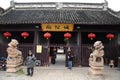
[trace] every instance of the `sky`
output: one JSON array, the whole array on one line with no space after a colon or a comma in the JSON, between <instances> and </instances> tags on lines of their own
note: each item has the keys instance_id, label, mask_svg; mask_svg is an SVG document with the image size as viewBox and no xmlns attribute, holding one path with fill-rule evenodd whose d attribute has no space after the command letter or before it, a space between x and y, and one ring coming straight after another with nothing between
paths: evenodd
<instances>
[{"instance_id":1,"label":"sky","mask_svg":"<svg viewBox=\"0 0 120 80\"><path fill-rule=\"evenodd\" d=\"M86 3L101 3L105 1L103 0L45 0L47 1L43 0L13 0L16 2L73 2ZM107 0L108 2L108 7L117 12L118 11L120 11L120 0ZM0 0L0 7L5 8L3 9L7 9L10 5L10 1L12 0Z\"/></svg>"}]
</instances>

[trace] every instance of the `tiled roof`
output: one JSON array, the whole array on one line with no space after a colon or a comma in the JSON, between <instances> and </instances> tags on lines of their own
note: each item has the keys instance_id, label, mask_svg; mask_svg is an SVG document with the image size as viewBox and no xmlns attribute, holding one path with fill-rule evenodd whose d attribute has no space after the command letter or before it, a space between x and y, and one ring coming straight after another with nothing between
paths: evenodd
<instances>
[{"instance_id":1,"label":"tiled roof","mask_svg":"<svg viewBox=\"0 0 120 80\"><path fill-rule=\"evenodd\" d=\"M26 24L33 23L65 23L82 24L120 24L120 18L115 15L117 14L115 14L108 9L108 10L91 9L78 9L73 7L69 8L58 9L52 8L50 8L46 7L48 8L36 9L38 8L34 9L12 9L8 11L0 16L0 24L23 24L28 23Z\"/></svg>"},{"instance_id":2,"label":"tiled roof","mask_svg":"<svg viewBox=\"0 0 120 80\"><path fill-rule=\"evenodd\" d=\"M120 10L117 14L120 18Z\"/></svg>"},{"instance_id":3,"label":"tiled roof","mask_svg":"<svg viewBox=\"0 0 120 80\"><path fill-rule=\"evenodd\" d=\"M0 13L1 15L4 11L4 10L1 6L0 8Z\"/></svg>"}]
</instances>

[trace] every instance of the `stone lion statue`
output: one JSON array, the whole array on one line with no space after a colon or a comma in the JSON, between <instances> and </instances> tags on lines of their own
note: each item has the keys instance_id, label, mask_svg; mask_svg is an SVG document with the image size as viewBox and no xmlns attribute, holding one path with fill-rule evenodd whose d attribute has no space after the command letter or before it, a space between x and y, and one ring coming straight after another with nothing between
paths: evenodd
<instances>
[{"instance_id":1,"label":"stone lion statue","mask_svg":"<svg viewBox=\"0 0 120 80\"><path fill-rule=\"evenodd\" d=\"M93 53L90 54L97 57L101 57L105 54L104 53L103 49L104 47L101 41L96 41L93 46L94 46L94 50Z\"/></svg>"},{"instance_id":2,"label":"stone lion statue","mask_svg":"<svg viewBox=\"0 0 120 80\"><path fill-rule=\"evenodd\" d=\"M100 65L103 65L103 55L104 55L104 50L103 50L104 47L101 41L96 41L93 46L94 48L93 52L90 54L89 63L90 65L93 63L93 64L96 64L99 63ZM100 63L101 63L101 64Z\"/></svg>"},{"instance_id":3,"label":"stone lion statue","mask_svg":"<svg viewBox=\"0 0 120 80\"><path fill-rule=\"evenodd\" d=\"M104 64L103 56L104 54L104 50L103 49L104 47L101 41L96 41L93 46L94 48L91 54L90 53L89 62L89 67L90 65L89 72L91 74L98 75L102 75L103 74Z\"/></svg>"},{"instance_id":4,"label":"stone lion statue","mask_svg":"<svg viewBox=\"0 0 120 80\"><path fill-rule=\"evenodd\" d=\"M7 49L8 55L7 59L10 60L18 59L22 59L22 52L17 49L17 45L19 44L17 40L16 39L12 39L10 43L8 45L9 47Z\"/></svg>"}]
</instances>

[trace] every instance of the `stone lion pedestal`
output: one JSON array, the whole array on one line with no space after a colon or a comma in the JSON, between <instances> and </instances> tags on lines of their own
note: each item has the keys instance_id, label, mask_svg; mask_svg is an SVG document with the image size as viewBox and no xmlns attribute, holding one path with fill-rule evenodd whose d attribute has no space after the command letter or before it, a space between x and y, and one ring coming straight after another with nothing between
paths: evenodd
<instances>
[{"instance_id":1,"label":"stone lion pedestal","mask_svg":"<svg viewBox=\"0 0 120 80\"><path fill-rule=\"evenodd\" d=\"M104 47L101 41L96 41L94 44L94 51L90 54L89 63L90 68L89 69L89 73L95 75L102 75L103 73L104 66L104 62L103 57L104 53L103 49Z\"/></svg>"},{"instance_id":2,"label":"stone lion pedestal","mask_svg":"<svg viewBox=\"0 0 120 80\"><path fill-rule=\"evenodd\" d=\"M10 72L16 72L21 69L23 68L21 66L23 61L22 61L18 59L14 60L16 61L7 61L7 70L5 71ZM19 60L19 61L18 62L18 60Z\"/></svg>"},{"instance_id":3,"label":"stone lion pedestal","mask_svg":"<svg viewBox=\"0 0 120 80\"><path fill-rule=\"evenodd\" d=\"M21 69L23 68L21 66L23 62L22 55L21 51L20 51L17 49L18 41L14 39L12 39L10 43L8 45L9 47L7 49L8 54L7 61L7 70L5 71L10 72L16 72Z\"/></svg>"}]
</instances>

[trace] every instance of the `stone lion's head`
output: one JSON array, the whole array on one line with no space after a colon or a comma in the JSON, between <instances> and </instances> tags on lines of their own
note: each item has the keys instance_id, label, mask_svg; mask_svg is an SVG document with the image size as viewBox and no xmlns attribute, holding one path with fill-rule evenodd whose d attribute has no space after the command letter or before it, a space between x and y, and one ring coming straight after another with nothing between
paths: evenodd
<instances>
[{"instance_id":1,"label":"stone lion's head","mask_svg":"<svg viewBox=\"0 0 120 80\"><path fill-rule=\"evenodd\" d=\"M19 44L17 40L16 39L12 39L10 43L7 45L11 47L15 47Z\"/></svg>"},{"instance_id":2,"label":"stone lion's head","mask_svg":"<svg viewBox=\"0 0 120 80\"><path fill-rule=\"evenodd\" d=\"M104 47L101 41L96 41L94 44L94 48L97 49L103 49Z\"/></svg>"}]
</instances>

